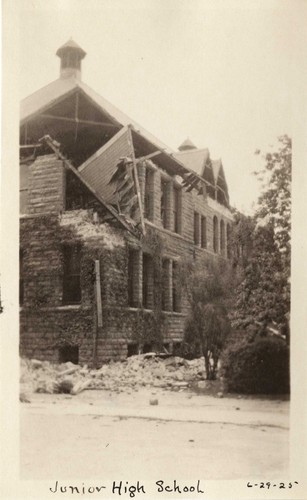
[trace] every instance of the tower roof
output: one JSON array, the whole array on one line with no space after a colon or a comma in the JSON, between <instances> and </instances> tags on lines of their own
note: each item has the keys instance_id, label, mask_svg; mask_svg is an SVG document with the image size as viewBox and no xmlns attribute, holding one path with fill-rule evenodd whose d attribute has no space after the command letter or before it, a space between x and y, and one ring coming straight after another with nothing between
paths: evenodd
<instances>
[{"instance_id":1,"label":"tower roof","mask_svg":"<svg viewBox=\"0 0 307 500\"><path fill-rule=\"evenodd\" d=\"M80 58L81 59L85 58L86 52L71 38L57 50L56 55L57 55L61 58L69 48L77 52L79 52Z\"/></svg>"},{"instance_id":2,"label":"tower roof","mask_svg":"<svg viewBox=\"0 0 307 500\"><path fill-rule=\"evenodd\" d=\"M196 147L188 137L178 148L179 151L191 150L192 149L197 149Z\"/></svg>"}]
</instances>

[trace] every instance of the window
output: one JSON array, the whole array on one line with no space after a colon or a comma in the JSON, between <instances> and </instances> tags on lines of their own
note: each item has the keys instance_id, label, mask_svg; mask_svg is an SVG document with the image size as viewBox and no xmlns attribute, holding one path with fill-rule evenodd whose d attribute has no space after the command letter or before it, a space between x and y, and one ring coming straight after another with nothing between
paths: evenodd
<instances>
[{"instance_id":1,"label":"window","mask_svg":"<svg viewBox=\"0 0 307 500\"><path fill-rule=\"evenodd\" d=\"M154 270L153 269L153 260L150 255L143 253L143 281L142 285L143 295L142 293L143 301L142 300L144 309L153 309L153 289L154 285L153 274Z\"/></svg>"},{"instance_id":2,"label":"window","mask_svg":"<svg viewBox=\"0 0 307 500\"><path fill-rule=\"evenodd\" d=\"M148 168L146 168L145 175L145 186L144 209L144 217L152 221L154 218L154 175L155 175L154 171Z\"/></svg>"},{"instance_id":3,"label":"window","mask_svg":"<svg viewBox=\"0 0 307 500\"><path fill-rule=\"evenodd\" d=\"M167 228L167 211L168 191L168 182L162 178L161 179L161 218L162 224L164 228Z\"/></svg>"},{"instance_id":4,"label":"window","mask_svg":"<svg viewBox=\"0 0 307 500\"><path fill-rule=\"evenodd\" d=\"M172 303L173 301L172 307L173 305L172 310L175 312L181 312L181 302L180 289L180 285L178 279L178 263L174 261L172 263Z\"/></svg>"},{"instance_id":5,"label":"window","mask_svg":"<svg viewBox=\"0 0 307 500\"><path fill-rule=\"evenodd\" d=\"M93 196L91 194L88 190L74 174L74 173L70 171L66 171L65 201L65 210L85 209L90 207L93 200Z\"/></svg>"},{"instance_id":6,"label":"window","mask_svg":"<svg viewBox=\"0 0 307 500\"><path fill-rule=\"evenodd\" d=\"M195 245L199 245L200 241L200 215L196 212L194 212L194 241Z\"/></svg>"},{"instance_id":7,"label":"window","mask_svg":"<svg viewBox=\"0 0 307 500\"><path fill-rule=\"evenodd\" d=\"M227 258L230 259L231 257L231 228L229 223L227 223L226 236L227 255Z\"/></svg>"},{"instance_id":8,"label":"window","mask_svg":"<svg viewBox=\"0 0 307 500\"><path fill-rule=\"evenodd\" d=\"M175 186L174 185L173 194L173 214L174 228L174 232L180 234L181 232L181 198L182 194L181 189Z\"/></svg>"},{"instance_id":9,"label":"window","mask_svg":"<svg viewBox=\"0 0 307 500\"><path fill-rule=\"evenodd\" d=\"M218 220L216 216L214 216L213 219L213 249L215 253L218 253Z\"/></svg>"},{"instance_id":10,"label":"window","mask_svg":"<svg viewBox=\"0 0 307 500\"><path fill-rule=\"evenodd\" d=\"M128 254L128 305L131 307L137 307L137 302L135 299L135 295L134 291L135 287L135 282L137 278L137 270L136 265L137 251L132 249L129 249Z\"/></svg>"},{"instance_id":11,"label":"window","mask_svg":"<svg viewBox=\"0 0 307 500\"><path fill-rule=\"evenodd\" d=\"M226 254L225 253L225 224L223 220L221 220L220 223L220 250L222 255Z\"/></svg>"},{"instance_id":12,"label":"window","mask_svg":"<svg viewBox=\"0 0 307 500\"><path fill-rule=\"evenodd\" d=\"M207 223L206 218L207 217L203 216L201 218L201 247L203 248L207 248Z\"/></svg>"},{"instance_id":13,"label":"window","mask_svg":"<svg viewBox=\"0 0 307 500\"><path fill-rule=\"evenodd\" d=\"M19 305L22 306L24 301L24 278L23 280L24 272L24 251L21 249L20 248L19 255Z\"/></svg>"},{"instance_id":14,"label":"window","mask_svg":"<svg viewBox=\"0 0 307 500\"><path fill-rule=\"evenodd\" d=\"M162 310L165 311L169 311L170 309L170 260L168 259L163 259L162 262Z\"/></svg>"},{"instance_id":15,"label":"window","mask_svg":"<svg viewBox=\"0 0 307 500\"><path fill-rule=\"evenodd\" d=\"M81 302L81 283L80 279L81 261L81 247L78 245L74 246L70 245L65 245L63 248L64 270L63 277L63 304L76 304Z\"/></svg>"},{"instance_id":16,"label":"window","mask_svg":"<svg viewBox=\"0 0 307 500\"><path fill-rule=\"evenodd\" d=\"M59 363L63 363L70 362L76 364L80 363L79 362L79 347L75 345L70 345L66 344L59 349Z\"/></svg>"}]
</instances>

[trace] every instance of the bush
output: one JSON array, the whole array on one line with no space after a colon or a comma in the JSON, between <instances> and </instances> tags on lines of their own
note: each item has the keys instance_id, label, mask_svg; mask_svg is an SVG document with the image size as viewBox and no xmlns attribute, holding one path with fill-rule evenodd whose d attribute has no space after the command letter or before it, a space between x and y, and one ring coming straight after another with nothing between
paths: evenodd
<instances>
[{"instance_id":1,"label":"bush","mask_svg":"<svg viewBox=\"0 0 307 500\"><path fill-rule=\"evenodd\" d=\"M277 337L270 337L259 337L252 341L244 340L226 348L223 353L221 361L222 363L221 374L224 378L227 390L231 392L239 392L247 394L288 394L290 390L289 349L284 340Z\"/></svg>"}]
</instances>

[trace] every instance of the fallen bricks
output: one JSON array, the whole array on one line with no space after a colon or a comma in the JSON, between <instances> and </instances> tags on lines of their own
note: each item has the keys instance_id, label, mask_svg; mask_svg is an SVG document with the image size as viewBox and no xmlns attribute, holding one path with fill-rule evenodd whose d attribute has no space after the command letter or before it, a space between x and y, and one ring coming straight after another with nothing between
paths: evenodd
<instances>
[{"instance_id":1,"label":"fallen bricks","mask_svg":"<svg viewBox=\"0 0 307 500\"><path fill-rule=\"evenodd\" d=\"M47 361L21 359L20 384L22 393L27 395L34 392L47 393L68 393L75 395L87 389L106 390L118 392L125 392L130 389L135 391L143 387L163 388L173 390L183 390L187 388L193 383L199 381L204 381L204 359L200 358L192 360L187 360L177 356L164 358L154 353L148 353L129 357L123 362L111 362L102 366L98 369L91 369L87 366L76 365L70 362L59 364L53 364Z\"/></svg>"}]
</instances>

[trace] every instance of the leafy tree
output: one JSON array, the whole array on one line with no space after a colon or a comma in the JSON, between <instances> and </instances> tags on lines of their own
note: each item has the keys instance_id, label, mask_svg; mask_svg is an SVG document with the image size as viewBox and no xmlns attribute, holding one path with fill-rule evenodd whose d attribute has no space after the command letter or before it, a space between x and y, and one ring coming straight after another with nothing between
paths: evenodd
<instances>
[{"instance_id":1,"label":"leafy tree","mask_svg":"<svg viewBox=\"0 0 307 500\"><path fill-rule=\"evenodd\" d=\"M292 144L291 140L286 134L278 138L280 145L278 151L271 153L271 152L264 155L265 164L264 169L254 173L262 184L262 192L258 200L258 205L255 217L258 226L268 225L272 226L274 234L274 240L278 249L282 256L284 265L289 267L284 270L290 273L290 256L291 234L291 180L292 158ZM257 150L257 154L261 153Z\"/></svg>"},{"instance_id":2,"label":"leafy tree","mask_svg":"<svg viewBox=\"0 0 307 500\"><path fill-rule=\"evenodd\" d=\"M181 275L182 279L182 285L185 287L190 305L190 311L186 319L184 341L194 353L198 351L204 356L205 362L206 375L207 379L215 379L218 361L226 338L229 332L230 328L227 312L227 301L230 281L229 274L229 270L225 265L208 261L196 263L190 262L183 266Z\"/></svg>"},{"instance_id":3,"label":"leafy tree","mask_svg":"<svg viewBox=\"0 0 307 500\"><path fill-rule=\"evenodd\" d=\"M241 278L237 287L231 316L233 327L253 328L264 334L268 326L273 325L289 340L290 286L291 224L291 139L287 136L283 136L279 138L280 148L275 152L264 155L264 168L255 174L262 183L262 189L255 215L250 218L236 212L234 216L234 226L232 238L233 254L233 266L240 266L240 274Z\"/></svg>"}]
</instances>

